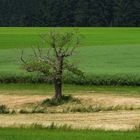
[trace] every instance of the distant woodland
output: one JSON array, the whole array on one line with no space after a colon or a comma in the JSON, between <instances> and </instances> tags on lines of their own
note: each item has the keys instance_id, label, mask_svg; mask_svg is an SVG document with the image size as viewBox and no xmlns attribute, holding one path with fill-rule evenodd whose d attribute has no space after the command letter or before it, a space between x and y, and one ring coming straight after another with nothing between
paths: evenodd
<instances>
[{"instance_id":1,"label":"distant woodland","mask_svg":"<svg viewBox=\"0 0 140 140\"><path fill-rule=\"evenodd\" d=\"M22 27L27 26L25 27L45 26L50 27L65 26L74 27L72 26L95 27L139 27L140 25L140 0L0 0L0 26L15 26Z\"/></svg>"}]
</instances>

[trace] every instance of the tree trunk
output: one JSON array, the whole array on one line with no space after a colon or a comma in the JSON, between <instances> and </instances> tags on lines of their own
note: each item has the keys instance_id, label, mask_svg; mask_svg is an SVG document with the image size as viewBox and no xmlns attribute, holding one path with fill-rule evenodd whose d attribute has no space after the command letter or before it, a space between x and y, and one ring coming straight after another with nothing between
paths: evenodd
<instances>
[{"instance_id":1,"label":"tree trunk","mask_svg":"<svg viewBox=\"0 0 140 140\"><path fill-rule=\"evenodd\" d=\"M60 79L56 79L55 81L54 79L55 91L55 99L60 99L62 96L62 80Z\"/></svg>"},{"instance_id":2,"label":"tree trunk","mask_svg":"<svg viewBox=\"0 0 140 140\"><path fill-rule=\"evenodd\" d=\"M55 90L55 99L60 99L62 96L62 83L63 69L63 57L59 57L57 58L58 64L57 68L58 68L56 72L56 76L54 80Z\"/></svg>"}]
</instances>

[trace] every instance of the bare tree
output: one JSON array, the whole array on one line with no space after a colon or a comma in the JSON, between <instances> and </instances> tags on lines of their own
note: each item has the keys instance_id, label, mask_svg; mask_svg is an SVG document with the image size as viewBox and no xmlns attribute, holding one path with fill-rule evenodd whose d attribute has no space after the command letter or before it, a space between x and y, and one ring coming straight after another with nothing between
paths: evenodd
<instances>
[{"instance_id":1,"label":"bare tree","mask_svg":"<svg viewBox=\"0 0 140 140\"><path fill-rule=\"evenodd\" d=\"M58 32L54 29L55 30L51 30L47 35L42 35L41 38L43 44L40 46L39 44L36 49L33 49L34 55L30 60L25 60L23 57L23 51L22 54L21 59L23 63L24 69L25 69L29 72L39 72L41 73L50 80L53 81L55 89L55 94L54 98L57 99L61 99L62 95L62 89L64 70L69 71L77 75L82 76L83 74L78 68L67 59L71 56L72 56L75 51L75 50L79 45L80 44L79 40L79 36L74 32L64 32L62 33ZM45 44L46 48L41 46L44 46Z\"/></svg>"}]
</instances>

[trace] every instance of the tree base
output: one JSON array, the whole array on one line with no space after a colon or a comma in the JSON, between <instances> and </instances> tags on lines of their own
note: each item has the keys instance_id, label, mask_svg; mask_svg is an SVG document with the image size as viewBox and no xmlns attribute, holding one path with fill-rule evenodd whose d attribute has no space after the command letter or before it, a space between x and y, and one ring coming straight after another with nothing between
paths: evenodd
<instances>
[{"instance_id":1,"label":"tree base","mask_svg":"<svg viewBox=\"0 0 140 140\"><path fill-rule=\"evenodd\" d=\"M48 99L44 100L42 104L45 105L52 106L56 106L60 105L71 102L79 102L79 100L72 97L73 96L68 95L66 96L61 96L61 98L56 98Z\"/></svg>"}]
</instances>

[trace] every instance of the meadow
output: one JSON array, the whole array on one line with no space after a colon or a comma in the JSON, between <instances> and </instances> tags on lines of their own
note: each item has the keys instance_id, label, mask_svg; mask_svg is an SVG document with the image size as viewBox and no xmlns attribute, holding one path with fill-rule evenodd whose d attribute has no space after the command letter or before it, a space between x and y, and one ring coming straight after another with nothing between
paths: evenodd
<instances>
[{"instance_id":1,"label":"meadow","mask_svg":"<svg viewBox=\"0 0 140 140\"><path fill-rule=\"evenodd\" d=\"M140 80L140 62L139 64L140 56L140 28L79 28L79 33L82 37L81 41L81 45L70 60L76 62L77 66L85 73L85 79L78 78L68 74L65 76L63 89L63 93L68 96L71 94L75 101L71 101L65 104L60 104L57 106L50 106L46 104L42 104L46 99L50 99L54 93L54 88L52 84L47 84L41 79L37 73L31 74L28 73L22 69L22 64L20 59L21 55L21 50L24 50L24 56L26 60L32 53L32 47L37 45L40 41L39 35L48 33L51 28L0 28L0 84L0 97L0 140L43 140L47 139L54 140L62 139L72 140L70 139L79 140L91 140L95 139L102 140L136 140L140 139L140 135L139 131L140 127ZM48 126L53 122L59 126L65 126L63 129L61 128L27 128L21 126L39 123L41 125ZM72 30L72 28L60 28L62 32ZM10 111L8 112L3 112L2 104L6 107L4 111ZM66 127L69 126L76 129L70 129ZM98 130L87 130L89 128ZM10 126L18 127L17 129Z\"/></svg>"},{"instance_id":2,"label":"meadow","mask_svg":"<svg viewBox=\"0 0 140 140\"><path fill-rule=\"evenodd\" d=\"M66 76L65 81L67 83L98 85L136 85L134 86L140 85L140 62L139 64L140 56L139 54L140 50L140 38L139 40L140 32L140 28L79 28L79 33L82 35L81 46L82 47L78 48L76 54L73 56L72 61L76 62L78 66L81 70L85 72L86 79L79 79L72 76ZM33 52L31 48L40 42L39 34L46 34L51 28L0 28L0 82L3 83L14 81L12 82L33 82L37 81L36 76L27 73L22 69L21 64L20 57L21 53L21 49L24 49L25 57ZM73 30L70 28L60 28L64 32L69 30Z\"/></svg>"}]
</instances>

